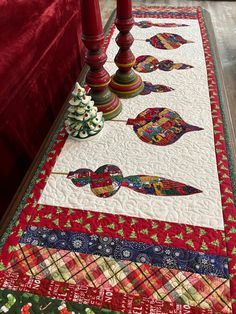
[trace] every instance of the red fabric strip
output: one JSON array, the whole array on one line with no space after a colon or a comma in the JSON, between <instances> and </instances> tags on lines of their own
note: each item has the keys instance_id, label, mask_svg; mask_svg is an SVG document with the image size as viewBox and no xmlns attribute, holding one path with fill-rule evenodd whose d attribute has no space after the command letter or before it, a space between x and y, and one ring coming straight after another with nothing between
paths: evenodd
<instances>
[{"instance_id":1,"label":"red fabric strip","mask_svg":"<svg viewBox=\"0 0 236 314\"><path fill-rule=\"evenodd\" d=\"M151 298L141 298L135 295L116 293L112 290L106 290L79 285L74 285L66 283L48 280L49 279L30 278L29 276L5 271L1 271L0 274L0 287L37 294L46 297L55 298L63 300L76 302L82 304L87 304L111 309L115 311L125 311L125 313L140 314L160 313L165 314L173 313L184 314L212 314L215 312L211 309L205 309L184 305L155 300Z\"/></svg>"}]
</instances>

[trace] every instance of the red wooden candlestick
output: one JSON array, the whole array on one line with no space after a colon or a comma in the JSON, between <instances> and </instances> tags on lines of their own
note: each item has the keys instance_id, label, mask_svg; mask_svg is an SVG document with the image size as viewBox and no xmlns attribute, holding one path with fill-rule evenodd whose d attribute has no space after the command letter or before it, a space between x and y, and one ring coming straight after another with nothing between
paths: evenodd
<instances>
[{"instance_id":1,"label":"red wooden candlestick","mask_svg":"<svg viewBox=\"0 0 236 314\"><path fill-rule=\"evenodd\" d=\"M91 89L90 94L95 103L98 108L98 111L102 111L106 121L113 118L119 114L122 108L119 98L113 93L112 93L108 87L111 79L108 73L103 66L107 59L106 53L103 48L104 34L102 26L100 9L98 0L81 0L82 26L83 32L82 39L85 45L88 50L85 59L86 63L91 67L86 77L86 82Z\"/></svg>"},{"instance_id":2,"label":"red wooden candlestick","mask_svg":"<svg viewBox=\"0 0 236 314\"><path fill-rule=\"evenodd\" d=\"M114 92L120 97L124 98L128 98L133 97L139 94L144 88L142 80L140 76L133 71L132 67L135 62L135 58L130 48L134 40L130 32L131 29L134 24L134 21L132 15L132 0L117 0L117 14L115 23L117 27L120 32L116 38L116 43L120 48L115 58L115 63L119 69L116 73L112 78L110 85L110 89Z\"/></svg>"}]
</instances>

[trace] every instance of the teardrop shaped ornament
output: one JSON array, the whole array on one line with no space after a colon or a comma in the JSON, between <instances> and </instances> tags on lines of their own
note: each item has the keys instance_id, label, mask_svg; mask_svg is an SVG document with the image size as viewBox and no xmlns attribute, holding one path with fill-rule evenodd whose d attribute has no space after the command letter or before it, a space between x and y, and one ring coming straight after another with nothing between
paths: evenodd
<instances>
[{"instance_id":1,"label":"teardrop shaped ornament","mask_svg":"<svg viewBox=\"0 0 236 314\"><path fill-rule=\"evenodd\" d=\"M142 112L134 119L128 119L127 124L129 125L133 125L133 129L137 136L143 141L147 143L162 146L170 145L179 140L181 136L188 132L193 131L199 131L203 129L189 124L184 121L178 113L170 109L166 108L148 108Z\"/></svg>"},{"instance_id":2,"label":"teardrop shaped ornament","mask_svg":"<svg viewBox=\"0 0 236 314\"><path fill-rule=\"evenodd\" d=\"M159 49L169 50L176 49L185 44L190 43L194 43L191 41L189 41L185 39L181 36L176 34L170 33L159 33L149 39L146 39L147 42L150 42L151 45L156 48Z\"/></svg>"},{"instance_id":3,"label":"teardrop shaped ornament","mask_svg":"<svg viewBox=\"0 0 236 314\"><path fill-rule=\"evenodd\" d=\"M160 93L169 92L173 90L174 89L168 86L156 84L152 84L151 82L143 81L144 85L144 89L143 90L140 94L141 95L147 95L151 93L151 92Z\"/></svg>"}]
</instances>

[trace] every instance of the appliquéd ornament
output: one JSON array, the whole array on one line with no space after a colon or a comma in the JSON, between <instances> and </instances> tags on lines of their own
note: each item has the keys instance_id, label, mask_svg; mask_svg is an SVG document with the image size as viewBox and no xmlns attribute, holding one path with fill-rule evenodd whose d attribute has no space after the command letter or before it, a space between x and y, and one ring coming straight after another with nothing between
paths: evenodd
<instances>
[{"instance_id":1,"label":"appliqu\u00e9d ornament","mask_svg":"<svg viewBox=\"0 0 236 314\"><path fill-rule=\"evenodd\" d=\"M147 95L151 93L151 92L160 93L169 92L174 90L174 89L168 86L157 84L152 84L151 82L143 81L144 85L144 89L143 90L140 94L141 95Z\"/></svg>"},{"instance_id":2,"label":"appliqu\u00e9d ornament","mask_svg":"<svg viewBox=\"0 0 236 314\"><path fill-rule=\"evenodd\" d=\"M135 25L141 28L149 28L153 26L160 27L166 27L164 28L171 27L181 27L190 26L186 24L170 23L154 23L150 21L148 21L142 20L144 21L135 22Z\"/></svg>"},{"instance_id":3,"label":"appliqu\u00e9d ornament","mask_svg":"<svg viewBox=\"0 0 236 314\"><path fill-rule=\"evenodd\" d=\"M194 67L192 66L187 64L181 63L175 63L171 60L165 60L159 61L156 57L149 55L142 55L138 57L137 56L135 63L133 67L136 71L143 73L149 73L154 71L158 69L164 71L171 71L175 69L178 70L189 69Z\"/></svg>"},{"instance_id":4,"label":"appliqu\u00e9d ornament","mask_svg":"<svg viewBox=\"0 0 236 314\"><path fill-rule=\"evenodd\" d=\"M181 136L188 132L195 131L199 131L203 128L186 123L177 112L167 108L149 108L137 115L136 119L128 119L127 124L129 125L133 125L133 129L137 136L143 141L147 143L162 146L170 145L177 141Z\"/></svg>"},{"instance_id":5,"label":"appliqu\u00e9d ornament","mask_svg":"<svg viewBox=\"0 0 236 314\"><path fill-rule=\"evenodd\" d=\"M82 168L68 173L67 178L71 180L74 185L78 187L82 187L88 184L90 184L91 191L98 197L106 198L112 196L118 192L121 187L125 187L131 189L136 192L144 194L159 196L180 196L189 195L203 192L198 189L188 185L175 181L170 180L162 177L157 176L145 175L135 175L124 177L121 170L117 166L109 164L106 164L97 169L95 172L89 169Z\"/></svg>"},{"instance_id":6,"label":"appliqu\u00e9d ornament","mask_svg":"<svg viewBox=\"0 0 236 314\"><path fill-rule=\"evenodd\" d=\"M94 106L94 102L95 101L91 100L91 96L86 95L85 89L80 86L79 83L76 83L75 88L72 93L72 97L69 102L70 106L68 109L68 113L67 118L65 122L66 129L69 135L75 138L80 139L85 139L91 136L95 135L101 131L104 125L104 120L102 112L98 112L97 106Z\"/></svg>"},{"instance_id":7,"label":"appliqu\u00e9d ornament","mask_svg":"<svg viewBox=\"0 0 236 314\"><path fill-rule=\"evenodd\" d=\"M154 47L159 49L163 49L167 50L176 49L185 44L189 43L193 43L193 41L190 41L185 39L181 36L176 34L170 33L159 33L149 39L146 39L146 42L150 42L150 44Z\"/></svg>"}]
</instances>

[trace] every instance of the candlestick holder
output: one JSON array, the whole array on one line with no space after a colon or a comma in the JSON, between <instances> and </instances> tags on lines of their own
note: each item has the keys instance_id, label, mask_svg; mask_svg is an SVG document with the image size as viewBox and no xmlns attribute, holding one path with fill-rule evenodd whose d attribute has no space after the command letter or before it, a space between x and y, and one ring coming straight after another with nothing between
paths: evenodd
<instances>
[{"instance_id":1,"label":"candlestick holder","mask_svg":"<svg viewBox=\"0 0 236 314\"><path fill-rule=\"evenodd\" d=\"M89 94L91 95L99 111L103 112L104 119L109 120L117 116L122 111L122 106L120 101L116 94L112 93L108 87L111 80L110 76L103 66L107 59L106 53L103 48L104 38L105 38L102 26L100 9L98 0L82 0L81 5L82 27L83 31L82 38L85 46L88 50L85 57L85 61L90 67L86 77L86 82L90 88Z\"/></svg>"},{"instance_id":2,"label":"candlestick holder","mask_svg":"<svg viewBox=\"0 0 236 314\"><path fill-rule=\"evenodd\" d=\"M130 31L134 24L132 13L132 0L117 0L117 14L115 22L116 26L120 32L119 33L116 38L116 43L120 48L114 60L118 68L117 72L113 76L110 85L110 89L115 93L121 98L130 98L138 95L143 90L144 86L142 80L140 76L136 74L132 68L135 62L135 57L132 52L130 48L132 46L134 39Z\"/></svg>"}]
</instances>

